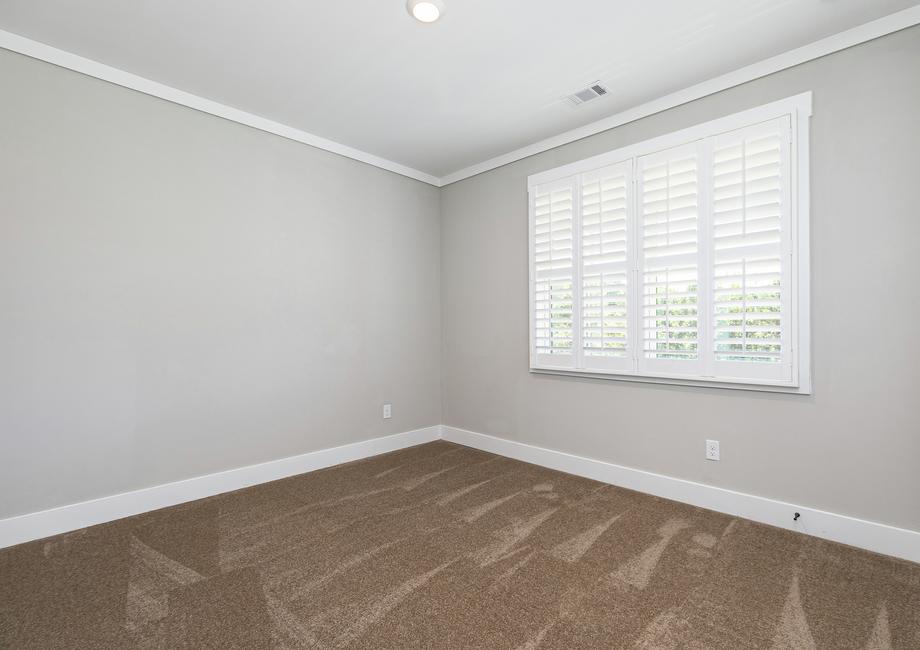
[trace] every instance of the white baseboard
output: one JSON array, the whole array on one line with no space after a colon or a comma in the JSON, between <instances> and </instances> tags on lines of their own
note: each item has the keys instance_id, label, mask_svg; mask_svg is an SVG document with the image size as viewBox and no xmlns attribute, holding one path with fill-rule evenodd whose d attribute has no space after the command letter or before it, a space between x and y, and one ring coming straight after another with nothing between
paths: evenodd
<instances>
[{"instance_id":1,"label":"white baseboard","mask_svg":"<svg viewBox=\"0 0 920 650\"><path fill-rule=\"evenodd\" d=\"M920 532L900 528L613 464L448 426L438 425L244 467L0 520L0 548L38 539L230 491L393 451L443 438L449 441L541 466L751 520L920 563ZM799 521L793 522L794 512L800 513Z\"/></svg>"},{"instance_id":2,"label":"white baseboard","mask_svg":"<svg viewBox=\"0 0 920 650\"><path fill-rule=\"evenodd\" d=\"M743 493L587 458L448 426L441 426L441 437L446 440L485 451L572 474L782 528L920 563L920 532L895 527ZM796 512L800 513L799 521L792 521Z\"/></svg>"},{"instance_id":3,"label":"white baseboard","mask_svg":"<svg viewBox=\"0 0 920 650\"><path fill-rule=\"evenodd\" d=\"M0 548L46 537L238 489L381 454L436 440L440 437L440 426L429 427L266 462L60 507L0 520Z\"/></svg>"}]
</instances>

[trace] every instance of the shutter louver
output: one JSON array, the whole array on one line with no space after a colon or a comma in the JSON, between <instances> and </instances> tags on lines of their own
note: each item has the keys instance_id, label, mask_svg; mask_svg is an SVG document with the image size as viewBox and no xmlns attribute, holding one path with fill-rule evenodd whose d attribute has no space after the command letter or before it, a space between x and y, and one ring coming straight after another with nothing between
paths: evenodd
<instances>
[{"instance_id":1,"label":"shutter louver","mask_svg":"<svg viewBox=\"0 0 920 650\"><path fill-rule=\"evenodd\" d=\"M581 181L580 255L582 363L585 368L617 368L632 369L633 365L629 339L629 298L631 259L627 236L630 208L631 164L625 163L583 175Z\"/></svg>"},{"instance_id":2,"label":"shutter louver","mask_svg":"<svg viewBox=\"0 0 920 650\"><path fill-rule=\"evenodd\" d=\"M786 141L788 120L775 120L767 123L718 136L714 142L712 176L712 332L713 353L718 374L765 377L778 377L788 374L783 366L788 356L784 341L786 330L787 266L785 231L788 227Z\"/></svg>"},{"instance_id":3,"label":"shutter louver","mask_svg":"<svg viewBox=\"0 0 920 650\"><path fill-rule=\"evenodd\" d=\"M639 181L638 214L642 312L642 365L650 369L672 369L676 367L685 372L694 372L687 362L697 361L699 357L699 219L700 211L699 158L696 144L668 150L639 159Z\"/></svg>"},{"instance_id":4,"label":"shutter louver","mask_svg":"<svg viewBox=\"0 0 920 650\"><path fill-rule=\"evenodd\" d=\"M574 189L571 181L546 188L537 188L534 200L533 244L534 276L534 350L538 357L543 357L551 365L574 366L574 313L573 300L574 278Z\"/></svg>"}]
</instances>

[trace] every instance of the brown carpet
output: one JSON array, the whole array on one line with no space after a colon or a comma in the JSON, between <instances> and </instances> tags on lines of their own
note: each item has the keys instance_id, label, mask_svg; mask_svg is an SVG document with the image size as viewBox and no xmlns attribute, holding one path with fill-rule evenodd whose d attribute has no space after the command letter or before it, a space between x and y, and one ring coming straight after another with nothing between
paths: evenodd
<instances>
[{"instance_id":1,"label":"brown carpet","mask_svg":"<svg viewBox=\"0 0 920 650\"><path fill-rule=\"evenodd\" d=\"M920 649L920 566L583 479L440 441L382 456L210 498L0 551L0 648L745 648Z\"/></svg>"}]
</instances>

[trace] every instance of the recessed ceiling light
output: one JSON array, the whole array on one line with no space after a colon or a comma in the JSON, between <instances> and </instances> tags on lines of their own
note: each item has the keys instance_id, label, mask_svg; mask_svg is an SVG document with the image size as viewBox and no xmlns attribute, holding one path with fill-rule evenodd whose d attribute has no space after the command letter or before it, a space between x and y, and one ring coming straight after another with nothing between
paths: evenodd
<instances>
[{"instance_id":1,"label":"recessed ceiling light","mask_svg":"<svg viewBox=\"0 0 920 650\"><path fill-rule=\"evenodd\" d=\"M426 23L430 23L439 19L446 12L446 6L443 0L408 0L407 5L407 9L411 15L421 22Z\"/></svg>"}]
</instances>

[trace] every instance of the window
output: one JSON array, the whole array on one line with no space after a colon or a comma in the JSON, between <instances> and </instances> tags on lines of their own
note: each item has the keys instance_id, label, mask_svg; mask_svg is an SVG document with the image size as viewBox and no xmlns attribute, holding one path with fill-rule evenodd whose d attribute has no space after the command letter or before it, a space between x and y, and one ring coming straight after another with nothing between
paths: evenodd
<instances>
[{"instance_id":1,"label":"window","mask_svg":"<svg viewBox=\"0 0 920 650\"><path fill-rule=\"evenodd\" d=\"M531 362L532 370L627 379L810 393L808 287L808 118L812 112L810 92L529 177L530 248Z\"/></svg>"}]
</instances>

